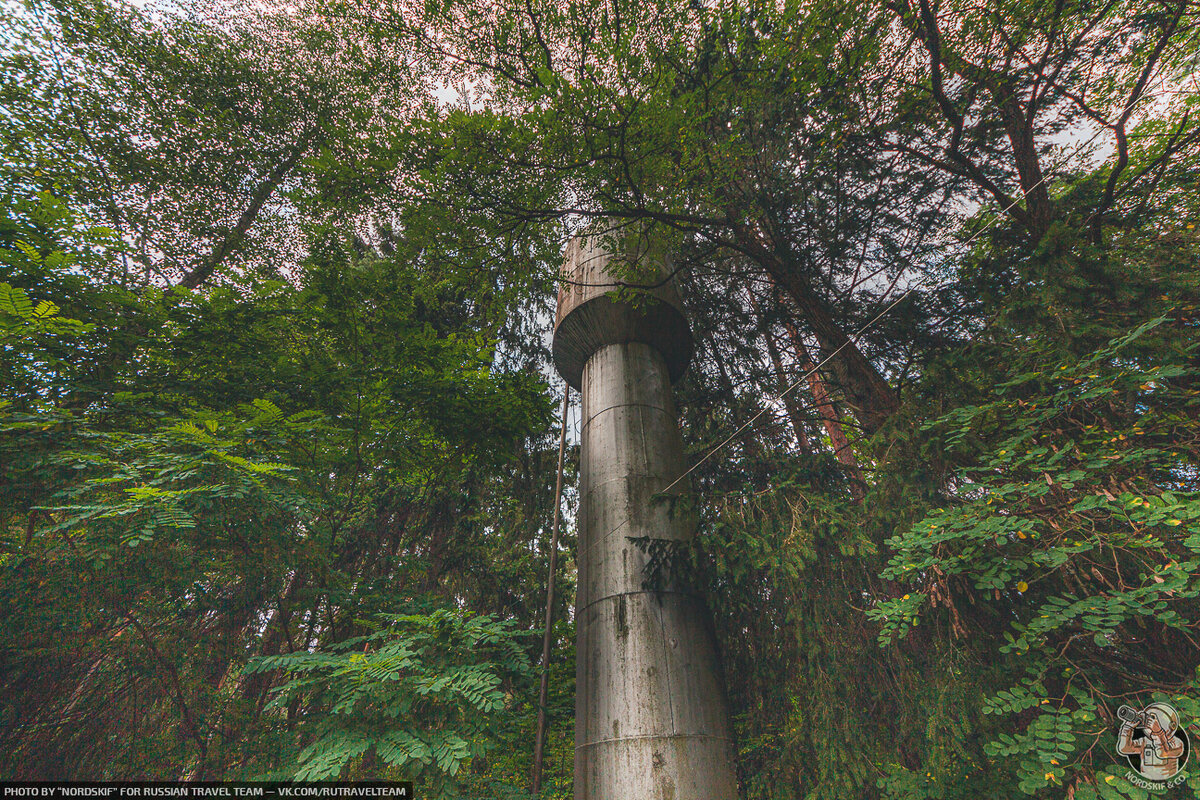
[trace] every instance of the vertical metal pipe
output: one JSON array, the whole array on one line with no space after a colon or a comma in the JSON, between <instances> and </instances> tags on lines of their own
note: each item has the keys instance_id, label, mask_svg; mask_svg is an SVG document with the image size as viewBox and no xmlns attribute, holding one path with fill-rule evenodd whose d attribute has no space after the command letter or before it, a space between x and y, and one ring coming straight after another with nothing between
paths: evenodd
<instances>
[{"instance_id":1,"label":"vertical metal pipe","mask_svg":"<svg viewBox=\"0 0 1200 800\"><path fill-rule=\"evenodd\" d=\"M569 406L570 386L564 388L561 430L558 448L556 482L554 497L554 508L550 548L544 635L541 665L542 671L540 679L537 722L532 770L532 792L536 795L540 794L543 768L545 735L547 731L549 663L551 651L557 568L557 562L563 477L563 466Z\"/></svg>"},{"instance_id":2,"label":"vertical metal pipe","mask_svg":"<svg viewBox=\"0 0 1200 800\"><path fill-rule=\"evenodd\" d=\"M648 586L649 551L670 542L687 542L694 534L694 523L656 496L683 472L684 457L670 383L690 354L690 339L676 297L659 293L658 301L629 306L607 299L602 292L564 309L561 295L555 346L558 367L570 381L573 363L561 351L583 361L580 379L583 413L578 558L575 800L733 800L737 795L728 709L709 616L702 599L668 575L664 584ZM614 255L584 241L568 248L568 274L583 272L570 256L585 257L593 269ZM596 302L600 305L571 323L571 313ZM559 337L574 337L570 347L560 347ZM671 345L686 340L686 353Z\"/></svg>"}]
</instances>

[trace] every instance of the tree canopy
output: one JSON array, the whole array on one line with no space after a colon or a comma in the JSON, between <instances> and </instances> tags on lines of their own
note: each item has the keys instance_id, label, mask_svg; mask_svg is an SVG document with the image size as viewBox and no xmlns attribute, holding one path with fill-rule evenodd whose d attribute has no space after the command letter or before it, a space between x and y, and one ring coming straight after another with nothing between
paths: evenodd
<instances>
[{"instance_id":1,"label":"tree canopy","mask_svg":"<svg viewBox=\"0 0 1200 800\"><path fill-rule=\"evenodd\" d=\"M677 390L699 536L659 560L702 586L713 613L736 725L738 781L743 798L1145 798L1115 748L1118 706L1168 701L1200 742L1200 193L1200 8L1186 0L884 0L856 4L591 0L305 0L290 4L31 0L12 8L0 44L0 777L19 779L412 778L422 797L568 798L572 779L575 417L556 418L564 389L549 360L549 334L564 242L599 217L638 226L670 246L698 352ZM567 425L565 517L554 616L545 779L538 796L529 789L561 426Z\"/></svg>"}]
</instances>

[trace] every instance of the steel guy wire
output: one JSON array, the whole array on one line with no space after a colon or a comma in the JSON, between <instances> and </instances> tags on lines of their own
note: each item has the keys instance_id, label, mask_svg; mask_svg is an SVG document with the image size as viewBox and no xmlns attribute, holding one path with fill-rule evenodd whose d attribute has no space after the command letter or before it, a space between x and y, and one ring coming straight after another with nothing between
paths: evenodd
<instances>
[{"instance_id":1,"label":"steel guy wire","mask_svg":"<svg viewBox=\"0 0 1200 800\"><path fill-rule=\"evenodd\" d=\"M911 287L864 325L851 337L782 391L774 400L780 400L836 356L851 343L856 344L861 336L894 308L926 282L922 282ZM772 405L768 405L759 411L724 440L662 490L655 494L662 495L667 493L764 415ZM1036 188L1049 179L1051 173L1065 165L1100 136L1107 129L1101 128L1087 140L1079 145L1029 189ZM961 247L967 247L990 228L1018 203L1020 199L1016 199L1000 211L995 218L971 236ZM620 524L603 535L607 537L617 533L632 521L632 516L627 516ZM581 429L586 425L580 413ZM1022 195L1027 197L1027 190L1021 189ZM582 429L580 433L580 446L582 447Z\"/></svg>"},{"instance_id":2,"label":"steel guy wire","mask_svg":"<svg viewBox=\"0 0 1200 800\"><path fill-rule=\"evenodd\" d=\"M665 494L735 439L773 407L773 402L781 400L851 344L857 345L862 336L894 308L919 289L928 285L928 281L919 281L894 300L844 342L772 399L772 403L761 409L660 492ZM1052 173L1065 165L1080 152L1098 138L1106 129L1101 127L1087 140L1078 146L1027 190L1021 187L1021 194L1027 199L1028 193L1048 180ZM971 236L959 247L966 248L988 230L1000 219L1020 202L1018 198L1001 210L999 214Z\"/></svg>"}]
</instances>

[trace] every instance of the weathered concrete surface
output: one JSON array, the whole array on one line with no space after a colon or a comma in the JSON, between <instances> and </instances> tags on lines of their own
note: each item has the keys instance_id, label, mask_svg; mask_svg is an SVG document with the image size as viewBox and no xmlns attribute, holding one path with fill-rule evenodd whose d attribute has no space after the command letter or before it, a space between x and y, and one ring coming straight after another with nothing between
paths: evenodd
<instances>
[{"instance_id":1,"label":"weathered concrete surface","mask_svg":"<svg viewBox=\"0 0 1200 800\"><path fill-rule=\"evenodd\" d=\"M666 253L654 253L644 239L625 235L619 253L615 255L608 249L620 232L594 229L591 234L572 239L565 252L567 282L559 290L552 353L557 369L572 388L580 389L583 367L590 355L604 343L641 342L654 345L667 362L672 382L680 377L693 353L693 342L674 283L665 279L670 275L671 263ZM638 306L613 301L607 295L623 285L608 272L613 259L633 264L649 289L640 289Z\"/></svg>"},{"instance_id":2,"label":"weathered concrete surface","mask_svg":"<svg viewBox=\"0 0 1200 800\"><path fill-rule=\"evenodd\" d=\"M702 601L672 578L647 588L647 553L630 539L689 540L694 534L694 522L654 497L683 472L684 457L670 385L685 366L692 346L676 293L667 284L655 290L655 303L620 308L594 287L583 287L566 311L560 306L555 343L556 362L563 373L581 358L579 382L583 401L578 561L575 800L732 800L737 797L729 716L708 613ZM577 241L567 250L567 269L601 262L594 249ZM582 336L574 322L589 305L607 303L601 323ZM623 323L639 330L637 319L656 316L657 337L649 343L631 337ZM559 336L572 336L575 350L560 358ZM593 275L583 283L603 282L588 266L573 273Z\"/></svg>"}]
</instances>

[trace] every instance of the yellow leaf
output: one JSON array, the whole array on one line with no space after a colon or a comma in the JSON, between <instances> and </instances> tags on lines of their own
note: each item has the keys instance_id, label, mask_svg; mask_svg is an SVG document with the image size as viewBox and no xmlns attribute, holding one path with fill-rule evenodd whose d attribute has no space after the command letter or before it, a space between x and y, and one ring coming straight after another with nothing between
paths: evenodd
<instances>
[{"instance_id":1,"label":"yellow leaf","mask_svg":"<svg viewBox=\"0 0 1200 800\"><path fill-rule=\"evenodd\" d=\"M1028 584L1023 581L1018 582L1016 588L1020 593L1024 593L1028 588Z\"/></svg>"}]
</instances>

